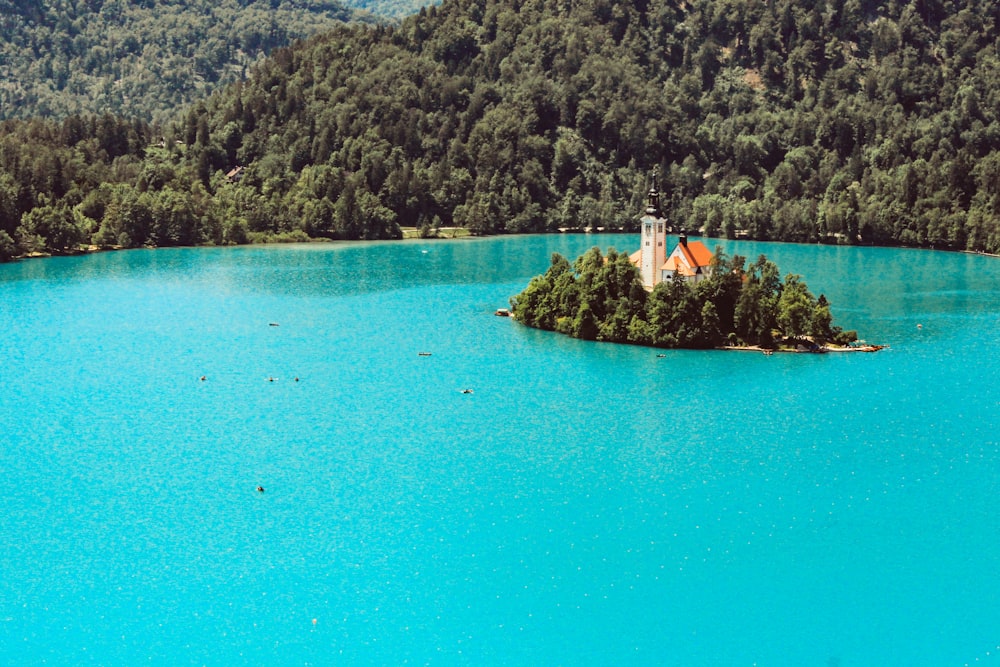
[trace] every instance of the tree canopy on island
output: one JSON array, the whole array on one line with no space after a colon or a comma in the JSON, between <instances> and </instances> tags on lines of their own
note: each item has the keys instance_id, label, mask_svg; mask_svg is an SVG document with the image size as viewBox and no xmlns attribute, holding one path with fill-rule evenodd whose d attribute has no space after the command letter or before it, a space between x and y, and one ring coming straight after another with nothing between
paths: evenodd
<instances>
[{"instance_id":1,"label":"tree canopy on island","mask_svg":"<svg viewBox=\"0 0 1000 667\"><path fill-rule=\"evenodd\" d=\"M595 246L572 264L556 252L546 273L532 279L525 290L511 299L513 318L527 326L555 331L577 338L669 348L707 348L748 345L769 348L788 341L815 345L846 344L857 339L856 333L833 326L830 305L824 295L814 298L799 275L789 274L782 280L777 266L763 255L747 267L745 258L735 255L730 259L717 250L711 276L693 285L678 277L658 283L649 294L643 287L637 270L627 255L610 249L606 257Z\"/></svg>"},{"instance_id":2,"label":"tree canopy on island","mask_svg":"<svg viewBox=\"0 0 1000 667\"><path fill-rule=\"evenodd\" d=\"M1000 4L983 0L752 2L733 0L650 1L448 0L392 26L344 26L273 53L242 81L181 110L174 121L158 125L87 113L57 121L10 121L0 126L0 255L63 250L75 242L125 246L239 242L283 238L397 238L403 227L465 226L475 234L542 232L570 226L634 230L649 170L660 167L663 213L674 226L721 237L850 244L890 244L1000 252Z\"/></svg>"}]
</instances>

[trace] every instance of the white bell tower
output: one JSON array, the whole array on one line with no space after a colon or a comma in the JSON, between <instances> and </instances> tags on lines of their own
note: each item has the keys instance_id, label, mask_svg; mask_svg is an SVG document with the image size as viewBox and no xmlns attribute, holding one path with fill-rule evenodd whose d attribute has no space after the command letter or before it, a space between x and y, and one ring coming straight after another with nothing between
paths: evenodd
<instances>
[{"instance_id":1,"label":"white bell tower","mask_svg":"<svg viewBox=\"0 0 1000 667\"><path fill-rule=\"evenodd\" d=\"M654 169L652 184L648 193L648 201L645 213L640 220L641 246L641 256L640 269L642 282L646 289L651 290L660 280L660 270L666 260L666 220L660 216L659 205L659 194L657 190L656 174Z\"/></svg>"}]
</instances>

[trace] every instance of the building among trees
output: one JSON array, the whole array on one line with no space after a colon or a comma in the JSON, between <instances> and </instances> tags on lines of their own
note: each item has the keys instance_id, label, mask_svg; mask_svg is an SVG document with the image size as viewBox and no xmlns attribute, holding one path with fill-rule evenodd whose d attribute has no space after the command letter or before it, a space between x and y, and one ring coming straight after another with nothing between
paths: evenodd
<instances>
[{"instance_id":1,"label":"building among trees","mask_svg":"<svg viewBox=\"0 0 1000 667\"><path fill-rule=\"evenodd\" d=\"M670 254L666 256L667 221L660 215L658 194L655 173L653 182L647 195L647 206L640 220L641 248L630 256L631 263L639 268L643 286L650 292L658 283L673 279L680 279L694 284L711 276L713 254L701 241L689 241L685 233L680 231L678 242Z\"/></svg>"}]
</instances>

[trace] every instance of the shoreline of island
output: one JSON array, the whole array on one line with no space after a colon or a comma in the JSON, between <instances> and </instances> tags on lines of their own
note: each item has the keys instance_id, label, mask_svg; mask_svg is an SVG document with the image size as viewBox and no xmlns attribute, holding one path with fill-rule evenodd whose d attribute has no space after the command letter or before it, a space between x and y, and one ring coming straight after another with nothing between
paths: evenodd
<instances>
[{"instance_id":1,"label":"shoreline of island","mask_svg":"<svg viewBox=\"0 0 1000 667\"><path fill-rule=\"evenodd\" d=\"M723 351L741 351L762 353L768 355L775 353L810 354L861 352L871 353L887 349L891 346L878 344L850 345L844 346L827 344L818 346L813 349L794 347L783 347L767 348L759 346L734 345L728 346L719 346L712 349Z\"/></svg>"}]
</instances>

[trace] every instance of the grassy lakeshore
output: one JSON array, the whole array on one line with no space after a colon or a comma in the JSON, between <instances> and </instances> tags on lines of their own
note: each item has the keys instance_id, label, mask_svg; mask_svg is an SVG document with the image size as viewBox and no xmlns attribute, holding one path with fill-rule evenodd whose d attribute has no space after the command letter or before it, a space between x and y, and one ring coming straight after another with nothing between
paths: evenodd
<instances>
[{"instance_id":1,"label":"grassy lakeshore","mask_svg":"<svg viewBox=\"0 0 1000 667\"><path fill-rule=\"evenodd\" d=\"M443 227L430 230L422 235L421 228L411 227L401 227L403 234L403 239L449 239L467 237L472 235L466 227Z\"/></svg>"}]
</instances>

